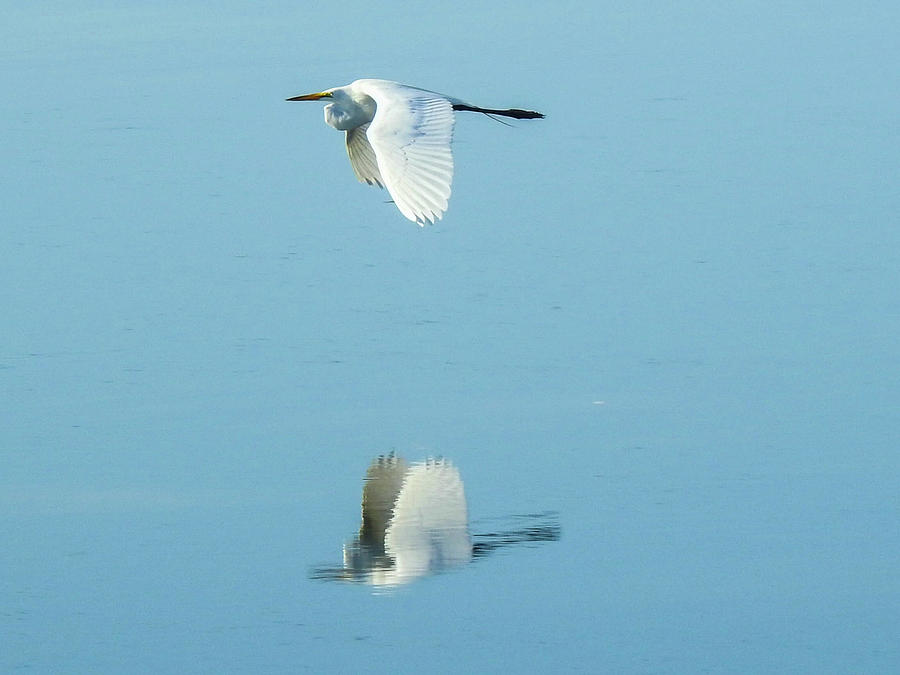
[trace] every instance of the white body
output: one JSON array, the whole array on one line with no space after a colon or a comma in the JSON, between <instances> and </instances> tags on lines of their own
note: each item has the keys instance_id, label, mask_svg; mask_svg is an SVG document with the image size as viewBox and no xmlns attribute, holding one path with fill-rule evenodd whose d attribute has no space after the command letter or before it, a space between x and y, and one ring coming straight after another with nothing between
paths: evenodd
<instances>
[{"instance_id":1,"label":"white body","mask_svg":"<svg viewBox=\"0 0 900 675\"><path fill-rule=\"evenodd\" d=\"M423 225L441 218L448 206L453 175L451 145L454 123L453 104L458 101L444 95L385 80L363 79L328 91L333 102L325 107L325 122L334 128L346 132L346 146L353 170L361 182L378 185L387 189L401 213L409 219Z\"/></svg>"}]
</instances>

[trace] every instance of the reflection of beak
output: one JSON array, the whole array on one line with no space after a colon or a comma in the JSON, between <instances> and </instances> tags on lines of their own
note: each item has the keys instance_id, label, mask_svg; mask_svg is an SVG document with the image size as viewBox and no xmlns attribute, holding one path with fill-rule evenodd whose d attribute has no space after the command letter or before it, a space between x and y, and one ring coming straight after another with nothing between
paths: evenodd
<instances>
[{"instance_id":1,"label":"reflection of beak","mask_svg":"<svg viewBox=\"0 0 900 675\"><path fill-rule=\"evenodd\" d=\"M286 99L286 101L315 101L320 99L331 95L327 92L318 92L294 97Z\"/></svg>"}]
</instances>

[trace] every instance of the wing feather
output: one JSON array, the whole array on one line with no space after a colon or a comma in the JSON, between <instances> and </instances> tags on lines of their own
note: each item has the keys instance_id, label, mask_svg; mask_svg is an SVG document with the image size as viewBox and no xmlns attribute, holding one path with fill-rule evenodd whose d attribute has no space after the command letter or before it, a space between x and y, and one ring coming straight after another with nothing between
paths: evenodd
<instances>
[{"instance_id":1,"label":"wing feather","mask_svg":"<svg viewBox=\"0 0 900 675\"><path fill-rule=\"evenodd\" d=\"M351 165L359 181L370 185L374 184L384 188L384 182L379 171L375 152L369 142L366 134L369 124L364 124L346 132L346 146Z\"/></svg>"},{"instance_id":2,"label":"wing feather","mask_svg":"<svg viewBox=\"0 0 900 675\"><path fill-rule=\"evenodd\" d=\"M447 209L453 174L452 141L454 117L451 101L440 94L387 81L369 80L360 83L376 104L376 113L365 134L375 155L382 184L387 188L400 211L409 219L422 225L439 220Z\"/></svg>"}]
</instances>

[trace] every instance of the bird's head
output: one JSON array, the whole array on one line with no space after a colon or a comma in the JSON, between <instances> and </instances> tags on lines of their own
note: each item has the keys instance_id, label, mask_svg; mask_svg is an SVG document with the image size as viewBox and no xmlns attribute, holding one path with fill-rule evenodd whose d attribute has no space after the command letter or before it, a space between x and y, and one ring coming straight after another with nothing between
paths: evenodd
<instances>
[{"instance_id":1,"label":"bird's head","mask_svg":"<svg viewBox=\"0 0 900 675\"><path fill-rule=\"evenodd\" d=\"M324 110L325 119L326 123L338 130L350 130L372 121L375 110L375 103L370 97L355 98L352 89L348 87L336 87L319 92L303 95L285 99L289 101L313 101L324 100L328 102Z\"/></svg>"}]
</instances>

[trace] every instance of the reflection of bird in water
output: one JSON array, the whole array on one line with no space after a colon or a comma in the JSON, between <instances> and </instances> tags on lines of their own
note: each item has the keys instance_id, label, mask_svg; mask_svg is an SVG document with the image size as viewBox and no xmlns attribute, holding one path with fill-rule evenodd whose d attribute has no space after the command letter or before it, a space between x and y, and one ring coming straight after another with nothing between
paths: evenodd
<instances>
[{"instance_id":1,"label":"reflection of bird in water","mask_svg":"<svg viewBox=\"0 0 900 675\"><path fill-rule=\"evenodd\" d=\"M399 585L423 576L456 567L503 547L535 542L552 541L559 539L559 527L552 515L540 514L516 517L517 529L470 536L463 484L458 471L447 459L433 459L411 464L392 454L374 459L366 474L362 504L362 523L357 537L344 545L344 565L340 568L315 568L311 577L318 579L365 582L380 586Z\"/></svg>"},{"instance_id":2,"label":"reflection of bird in water","mask_svg":"<svg viewBox=\"0 0 900 675\"><path fill-rule=\"evenodd\" d=\"M344 569L369 573L371 582L378 585L401 584L428 573L461 564L471 559L472 547L468 532L466 501L458 470L448 461L440 459L409 465L404 459L391 455L374 460L366 474L362 504L362 522L357 539L344 547Z\"/></svg>"}]
</instances>

